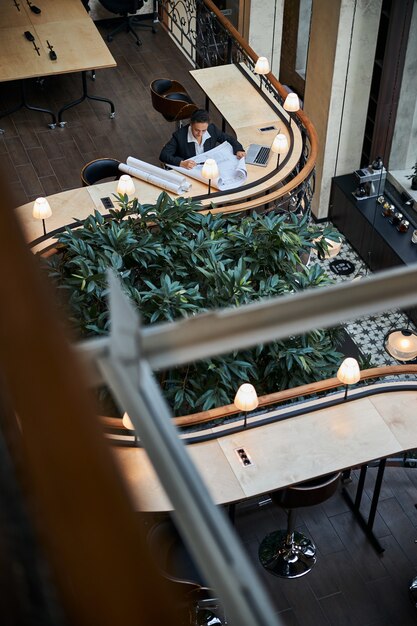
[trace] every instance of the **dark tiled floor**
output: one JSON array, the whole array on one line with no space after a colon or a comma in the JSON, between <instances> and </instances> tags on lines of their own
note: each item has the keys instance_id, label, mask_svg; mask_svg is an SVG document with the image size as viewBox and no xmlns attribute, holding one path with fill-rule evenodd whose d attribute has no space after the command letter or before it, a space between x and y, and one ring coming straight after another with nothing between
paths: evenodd
<instances>
[{"instance_id":1,"label":"dark tiled floor","mask_svg":"<svg viewBox=\"0 0 417 626\"><path fill-rule=\"evenodd\" d=\"M235 524L236 531L269 596L283 626L416 626L417 614L408 593L409 583L417 573L417 509L417 468L386 467L374 529L376 535L385 551L379 555L368 541L342 495L342 486L333 497L320 505L297 510L296 529L314 540L317 550L317 563L307 575L292 580L275 577L262 567L258 558L258 548L263 538L269 533L286 527L286 513L264 498L262 505L256 500L248 500L237 505ZM363 514L368 514L376 476L376 468L368 468L362 505ZM164 519L165 515L144 514L145 522L148 528ZM356 469L352 474L352 483L346 486L351 495L355 495L359 473Z\"/></svg>"},{"instance_id":2,"label":"dark tiled floor","mask_svg":"<svg viewBox=\"0 0 417 626\"><path fill-rule=\"evenodd\" d=\"M375 532L386 552L379 556L370 545L340 493L321 505L298 510L297 528L314 540L318 550L317 563L310 573L299 579L287 580L276 577L264 570L258 561L258 546L265 535L286 525L285 513L271 504L260 507L253 501L237 506L236 528L274 604L283 624L290 626L409 626L417 624L417 613L408 596L408 584L417 573L417 547L414 542L417 537L417 512L414 505L417 501L417 473L415 469L387 468L375 525ZM364 511L368 507L376 470L368 470ZM350 490L355 490L357 479L356 472Z\"/></svg>"}]
</instances>

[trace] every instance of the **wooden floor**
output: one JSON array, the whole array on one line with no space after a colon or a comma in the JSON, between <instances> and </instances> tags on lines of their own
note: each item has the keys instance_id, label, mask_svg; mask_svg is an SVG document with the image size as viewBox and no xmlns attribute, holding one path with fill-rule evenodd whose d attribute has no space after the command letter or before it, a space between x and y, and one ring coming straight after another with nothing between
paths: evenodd
<instances>
[{"instance_id":1,"label":"wooden floor","mask_svg":"<svg viewBox=\"0 0 417 626\"><path fill-rule=\"evenodd\" d=\"M286 513L265 498L261 501L248 500L236 506L235 529L269 596L283 626L416 626L417 614L408 592L410 582L417 574L417 472L417 468L386 467L374 528L375 534L385 551L379 555L370 544L342 495L342 485L333 497L320 505L297 510L296 529L311 539L317 547L317 562L310 572L298 579L285 579L274 576L262 567L258 558L258 548L264 537L275 530L286 528ZM368 514L376 475L376 468L368 468L362 504L363 513ZM161 515L143 514L145 524L149 529L161 520ZM359 470L352 473L352 483L345 486L351 495L355 496Z\"/></svg>"},{"instance_id":2,"label":"wooden floor","mask_svg":"<svg viewBox=\"0 0 417 626\"><path fill-rule=\"evenodd\" d=\"M108 45L117 63L117 68L97 71L95 82L88 78L89 93L110 98L115 103L116 119L109 119L110 109L108 104L88 100L66 112L64 118L68 123L66 128L48 129L51 116L22 108L17 112L0 119L0 126L5 132L0 138L0 167L12 187L17 206L42 196L80 186L80 169L89 160L100 157L114 157L124 162L129 154L159 166L159 152L175 129L175 124L168 122L151 107L149 83L156 78L167 77L176 79L183 83L196 103L204 107L204 95L188 73L191 66L163 30L159 28L155 35L149 30L139 30L143 45L139 48L131 35L121 31ZM28 100L31 104L56 111L66 103L81 96L81 77L79 73L49 77L40 83L34 80L27 80ZM19 102L19 83L0 83L0 111L8 110ZM105 35L108 24L99 23L99 31Z\"/></svg>"},{"instance_id":3,"label":"wooden floor","mask_svg":"<svg viewBox=\"0 0 417 626\"><path fill-rule=\"evenodd\" d=\"M286 514L272 504L260 507L253 501L238 507L236 528L261 578L284 625L289 626L408 626L417 625L417 612L408 596L408 586L411 579L417 575L417 547L414 542L417 537L417 469L387 468L375 523L375 532L386 552L379 556L369 543L340 493L320 506L301 509L297 512L297 530L312 538L318 549L317 563L307 575L298 579L286 580L271 575L258 563L258 546L266 534L286 526ZM376 470L371 468L368 472L364 505L369 507ZM350 489L354 493L357 477L356 472Z\"/></svg>"},{"instance_id":4,"label":"wooden floor","mask_svg":"<svg viewBox=\"0 0 417 626\"><path fill-rule=\"evenodd\" d=\"M337 495L322 506L301 510L298 515L299 529L313 538L318 548L318 562L312 572L299 580L282 580L267 573L258 563L257 547L266 534L285 525L285 514L271 505L260 508L254 502L238 505L236 527L284 623L288 626L404 626L417 624L417 612L413 608L407 594L409 581L417 572L417 546L413 544L417 536L417 470L387 469L375 529L386 551L379 557L369 544L341 496ZM17 206L37 197L80 186L79 172L83 164L94 158L108 156L123 160L130 155L158 164L159 150L175 128L151 108L149 84L156 77L169 77L181 80L197 103L204 105L203 95L188 74L189 65L164 32L141 31L142 47L137 47L131 36L121 32L109 46L118 64L117 68L97 72L96 82L88 80L91 93L112 98L116 107L116 119L109 119L109 106L89 100L67 112L67 128L47 129L48 116L23 109L0 120L0 127L6 131L0 138L0 166L13 190ZM57 110L67 101L77 97L81 89L80 75L65 75L47 79L41 84L29 80L28 91L32 103ZM18 101L18 85L2 83L0 87L0 108L5 111ZM105 26L100 24L100 30L105 34Z\"/></svg>"}]
</instances>

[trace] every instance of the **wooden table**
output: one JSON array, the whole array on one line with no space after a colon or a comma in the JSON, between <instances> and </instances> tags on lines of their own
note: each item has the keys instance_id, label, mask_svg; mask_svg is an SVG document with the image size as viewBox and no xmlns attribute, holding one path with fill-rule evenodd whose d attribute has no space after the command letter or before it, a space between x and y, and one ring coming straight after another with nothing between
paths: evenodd
<instances>
[{"instance_id":1,"label":"wooden table","mask_svg":"<svg viewBox=\"0 0 417 626\"><path fill-rule=\"evenodd\" d=\"M417 447L417 420L415 414L417 391L395 391L355 400L267 425L254 428L203 443L190 444L187 449L210 492L216 504L225 504L260 495L318 476L352 467ZM135 509L143 511L166 511L172 508L143 449L113 447L114 453L125 477ZM236 448L244 447L254 464L244 467L236 454Z\"/></svg>"},{"instance_id":2,"label":"wooden table","mask_svg":"<svg viewBox=\"0 0 417 626\"><path fill-rule=\"evenodd\" d=\"M114 194L117 188L117 182L108 182L61 192L47 197L52 210L52 216L45 223L47 231L52 236L37 242L36 240L43 237L42 221L32 218L33 201L16 208L27 242L35 242L31 247L33 252L39 252L51 245L53 232L67 225L73 224L77 220L84 220L97 209L102 215L108 215L109 211L102 203L101 198L109 197L115 202ZM137 195L142 204L154 203L163 190L145 181L134 179ZM198 194L206 194L207 186L203 183L190 179L192 190L181 195L185 197ZM172 197L179 197L174 194L168 194ZM208 203L207 199L203 202Z\"/></svg>"},{"instance_id":3,"label":"wooden table","mask_svg":"<svg viewBox=\"0 0 417 626\"><path fill-rule=\"evenodd\" d=\"M116 66L116 63L98 31L79 0L37 0L36 4L41 10L40 14L33 14L26 2L18 2L18 9L12 0L4 0L0 6L0 81L21 80L21 101L17 107L1 113L2 117L23 107L49 113L52 118L51 128L56 125L56 117L53 111L29 105L26 100L24 81L29 78L42 77L72 72L82 72L84 88L85 71ZM58 122L62 122L62 111L90 96L83 90L83 97L62 107L58 114ZM52 47L57 56L56 60L50 60L48 42ZM30 31L35 38L33 43L25 38L24 31ZM114 113L113 102L104 98L97 98L110 104L112 113Z\"/></svg>"}]
</instances>

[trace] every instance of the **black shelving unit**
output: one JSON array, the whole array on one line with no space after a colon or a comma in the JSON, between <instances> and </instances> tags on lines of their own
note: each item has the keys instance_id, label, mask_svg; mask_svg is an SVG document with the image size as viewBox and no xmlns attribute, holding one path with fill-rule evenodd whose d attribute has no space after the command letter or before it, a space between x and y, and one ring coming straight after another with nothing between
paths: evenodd
<instances>
[{"instance_id":1,"label":"black shelving unit","mask_svg":"<svg viewBox=\"0 0 417 626\"><path fill-rule=\"evenodd\" d=\"M406 202L392 185L387 181L383 195L410 221L409 230L405 233L400 233L390 220L382 215L382 207L377 201L376 197L365 199L356 199L353 192L357 186L357 180L354 173L333 178L332 184L329 215L333 223L345 236L373 273L392 267L417 263L417 245L411 242L412 231L417 228L417 214L411 206L407 206ZM412 320L417 325L417 308L405 311Z\"/></svg>"}]
</instances>

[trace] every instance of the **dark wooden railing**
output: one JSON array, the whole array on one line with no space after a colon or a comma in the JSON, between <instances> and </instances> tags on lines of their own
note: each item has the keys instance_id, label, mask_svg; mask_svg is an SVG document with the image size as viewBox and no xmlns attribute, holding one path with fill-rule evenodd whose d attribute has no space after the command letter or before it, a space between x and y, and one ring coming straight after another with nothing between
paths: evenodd
<instances>
[{"instance_id":1,"label":"dark wooden railing","mask_svg":"<svg viewBox=\"0 0 417 626\"><path fill-rule=\"evenodd\" d=\"M342 386L339 380L336 377L280 391L274 393L259 397L259 408L275 405L309 396L323 394ZM203 424L215 420L220 420L239 413L239 411L234 404L231 404L209 410L174 418L175 423L180 428ZM406 374L417 374L417 365L396 365L371 368L361 372L361 383L378 378L385 378L389 376L396 376Z\"/></svg>"},{"instance_id":2,"label":"dark wooden railing","mask_svg":"<svg viewBox=\"0 0 417 626\"><path fill-rule=\"evenodd\" d=\"M343 394L328 394L343 386L336 377L280 391L259 397L259 405L257 411L253 413L253 426L261 425L273 421L290 418L309 411L318 410L324 406L339 404L345 401ZM180 430L187 434L187 443L193 443L199 441L223 436L231 431L236 432L244 428L241 420L228 420L239 413L234 404L230 404L197 413L176 417L172 419ZM352 401L361 397L375 395L376 393L398 391L417 391L417 364L401 365L377 367L361 371L361 380L354 388L355 392L349 396ZM136 445L133 433L125 429L120 417L108 417L102 416L101 420L106 433L114 438L114 444L129 445ZM413 375L413 380L402 381L387 380L404 375ZM303 402L308 399L317 399L317 404L304 406ZM216 425L222 426L227 420L229 428L217 432ZM275 409L280 409L280 414L276 413ZM377 383L369 382L378 379ZM403 462L408 459L404 457Z\"/></svg>"}]
</instances>

